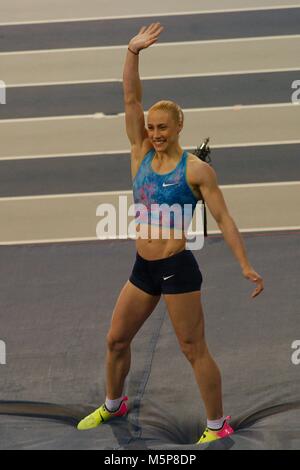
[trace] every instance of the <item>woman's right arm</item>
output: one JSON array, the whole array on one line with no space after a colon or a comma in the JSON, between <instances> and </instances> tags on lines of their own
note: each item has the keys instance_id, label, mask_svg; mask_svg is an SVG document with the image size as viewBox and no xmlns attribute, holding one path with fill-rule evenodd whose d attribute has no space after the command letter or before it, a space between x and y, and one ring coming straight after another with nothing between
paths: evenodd
<instances>
[{"instance_id":1,"label":"woman's right arm","mask_svg":"<svg viewBox=\"0 0 300 470\"><path fill-rule=\"evenodd\" d=\"M138 68L139 56L133 53L128 50L127 52L123 75L123 88L124 96L125 118L127 135L131 145L142 145L147 133L145 126L144 114L142 104L142 88Z\"/></svg>"},{"instance_id":2,"label":"woman's right arm","mask_svg":"<svg viewBox=\"0 0 300 470\"><path fill-rule=\"evenodd\" d=\"M144 114L142 106L142 88L139 73L139 51L148 47L156 41L163 28L159 23L154 23L147 27L143 26L135 37L131 39L128 46L131 50L127 50L123 73L123 86L125 113L126 129L127 135L132 146L141 148L142 145L145 139L148 135L145 126Z\"/></svg>"}]
</instances>

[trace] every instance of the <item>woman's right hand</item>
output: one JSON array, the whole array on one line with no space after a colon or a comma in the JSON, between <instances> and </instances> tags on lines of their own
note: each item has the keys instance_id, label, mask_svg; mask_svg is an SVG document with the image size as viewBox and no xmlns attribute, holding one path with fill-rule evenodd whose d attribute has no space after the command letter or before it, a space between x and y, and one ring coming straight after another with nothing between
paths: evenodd
<instances>
[{"instance_id":1,"label":"woman's right hand","mask_svg":"<svg viewBox=\"0 0 300 470\"><path fill-rule=\"evenodd\" d=\"M157 40L160 34L164 28L158 23L153 23L149 26L143 26L140 30L138 34L130 40L129 45L130 49L137 53L142 49L148 48L152 44Z\"/></svg>"}]
</instances>

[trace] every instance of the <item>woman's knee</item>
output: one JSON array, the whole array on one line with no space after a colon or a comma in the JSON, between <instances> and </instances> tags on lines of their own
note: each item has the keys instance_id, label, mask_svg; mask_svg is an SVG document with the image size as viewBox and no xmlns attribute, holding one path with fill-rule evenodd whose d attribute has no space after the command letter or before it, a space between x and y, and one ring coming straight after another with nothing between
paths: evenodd
<instances>
[{"instance_id":1,"label":"woman's knee","mask_svg":"<svg viewBox=\"0 0 300 470\"><path fill-rule=\"evenodd\" d=\"M106 338L106 342L108 350L112 352L121 353L127 350L130 346L131 342L129 338L122 338L109 332Z\"/></svg>"},{"instance_id":2,"label":"woman's knee","mask_svg":"<svg viewBox=\"0 0 300 470\"><path fill-rule=\"evenodd\" d=\"M180 342L180 346L181 350L186 357L189 361L190 362L194 364L195 360L203 358L207 352L207 346L204 338L203 340L193 341L182 341Z\"/></svg>"}]
</instances>

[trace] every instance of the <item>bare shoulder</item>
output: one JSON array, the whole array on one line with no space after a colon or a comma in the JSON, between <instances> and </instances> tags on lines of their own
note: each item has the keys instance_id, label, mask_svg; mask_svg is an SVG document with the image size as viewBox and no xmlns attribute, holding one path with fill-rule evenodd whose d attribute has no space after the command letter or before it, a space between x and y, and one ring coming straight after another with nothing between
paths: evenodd
<instances>
[{"instance_id":1,"label":"bare shoulder","mask_svg":"<svg viewBox=\"0 0 300 470\"><path fill-rule=\"evenodd\" d=\"M203 183L211 178L215 176L215 172L211 166L207 163L203 161L194 154L188 152L187 169L187 176L189 181L191 185L199 185Z\"/></svg>"}]
</instances>

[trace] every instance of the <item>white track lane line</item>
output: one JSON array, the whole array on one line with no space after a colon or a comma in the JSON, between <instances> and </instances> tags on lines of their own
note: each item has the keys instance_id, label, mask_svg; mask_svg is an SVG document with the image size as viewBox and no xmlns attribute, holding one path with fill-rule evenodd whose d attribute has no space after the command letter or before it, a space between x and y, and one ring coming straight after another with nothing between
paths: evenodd
<instances>
[{"instance_id":1,"label":"white track lane line","mask_svg":"<svg viewBox=\"0 0 300 470\"><path fill-rule=\"evenodd\" d=\"M116 117L125 117L125 112L123 112L111 115L106 115L101 112L100 113L88 114L75 115L53 116L37 117L4 119L0 119L0 127L2 123L16 123L27 122L25 123L44 121L73 120L80 119L112 119ZM183 108L183 112L196 113L200 112L215 111L239 110L256 109L279 108L286 107L290 107L292 108L299 105L300 103L284 102L286 103L278 103L260 104L248 105L238 104L231 106L222 106L195 108ZM148 114L146 110L144 114Z\"/></svg>"},{"instance_id":2,"label":"white track lane line","mask_svg":"<svg viewBox=\"0 0 300 470\"><path fill-rule=\"evenodd\" d=\"M41 155L27 156L21 156L1 157L0 161L21 160L25 159L25 160L49 158L74 157L82 156L86 157L93 156L108 157L112 155L117 156L123 154L130 154L130 149L123 149L125 150L91 152L71 153L66 154L62 153L58 154ZM224 148L253 147L267 146L280 145L289 145L300 144L300 138L299 140L289 141L281 141L259 142L252 142L240 144L216 145L210 145L211 150L212 149L216 148L220 149ZM182 146L183 150L188 150L199 145L199 144L192 145L188 147Z\"/></svg>"},{"instance_id":3,"label":"white track lane line","mask_svg":"<svg viewBox=\"0 0 300 470\"><path fill-rule=\"evenodd\" d=\"M259 74L266 73L289 72L299 71L299 77L300 75L300 65L297 67L288 67L267 69L247 70L235 71L231 71L212 73L178 74L155 76L143 76L141 80L159 80L179 78L195 78L206 77L240 75ZM122 83L122 79L110 78L105 79L93 80L84 80L43 82L39 83L34 82L21 84L12 84L6 85L6 88L38 87L42 86L69 85L75 85L109 83L115 82Z\"/></svg>"},{"instance_id":4,"label":"white track lane line","mask_svg":"<svg viewBox=\"0 0 300 470\"><path fill-rule=\"evenodd\" d=\"M59 194L24 196L20 196L0 197L0 203L6 201L22 201L42 199L59 199L81 197L103 196L107 196L109 195L113 196L122 195L132 195L132 190L120 190L118 191L109 191L95 192L79 193ZM300 186L300 181L282 181L278 182L274 182L252 183L236 184L228 185L218 185L222 189L239 189L244 188L244 189L261 187L282 186Z\"/></svg>"},{"instance_id":5,"label":"white track lane line","mask_svg":"<svg viewBox=\"0 0 300 470\"><path fill-rule=\"evenodd\" d=\"M45 239L37 240L39 239L27 240L21 240L9 242L0 242L0 246L6 246L19 245L56 243L73 242L81 242L92 241L103 242L113 240L134 240L130 237L121 236L123 237L111 237L104 240L99 239L96 237L82 237L51 239ZM272 232L295 231L300 230L300 226L287 226L285 227L270 227L262 228L242 229L238 229L240 233L245 233L243 234L251 233ZM212 231L208 231L208 235L222 234L222 232L217 230ZM197 232L188 232L188 235L193 236L200 235L203 233Z\"/></svg>"},{"instance_id":6,"label":"white track lane line","mask_svg":"<svg viewBox=\"0 0 300 470\"><path fill-rule=\"evenodd\" d=\"M280 39L278 40L287 39L296 39L300 37L300 34L293 34L291 35L260 36L243 37L224 39L199 40L195 41L187 41L171 42L157 43L152 45L152 48L167 47L175 46L192 45L198 45L210 44L242 42L258 41L266 41ZM84 47L70 48L44 49L26 50L22 51L0 52L0 59L2 55L3 56L23 55L30 54L47 54L63 52L91 51L95 51L119 49L127 49L128 45L120 44L121 45L105 46Z\"/></svg>"}]
</instances>

